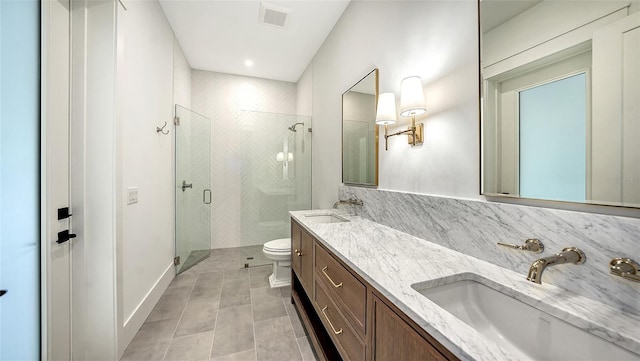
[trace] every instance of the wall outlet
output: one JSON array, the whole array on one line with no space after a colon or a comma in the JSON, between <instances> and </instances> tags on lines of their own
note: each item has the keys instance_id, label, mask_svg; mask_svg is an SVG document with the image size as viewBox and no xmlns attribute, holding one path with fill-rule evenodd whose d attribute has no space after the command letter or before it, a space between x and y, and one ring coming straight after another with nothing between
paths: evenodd
<instances>
[{"instance_id":1,"label":"wall outlet","mask_svg":"<svg viewBox=\"0 0 640 361\"><path fill-rule=\"evenodd\" d=\"M138 187L129 187L127 190L127 203L128 205L138 203Z\"/></svg>"}]
</instances>

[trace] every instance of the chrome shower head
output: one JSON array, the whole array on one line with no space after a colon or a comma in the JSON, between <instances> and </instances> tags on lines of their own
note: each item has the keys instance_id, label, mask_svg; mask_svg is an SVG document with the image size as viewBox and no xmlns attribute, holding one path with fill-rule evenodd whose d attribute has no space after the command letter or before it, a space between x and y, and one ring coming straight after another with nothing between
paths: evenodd
<instances>
[{"instance_id":1,"label":"chrome shower head","mask_svg":"<svg viewBox=\"0 0 640 361\"><path fill-rule=\"evenodd\" d=\"M297 122L299 123L296 123L289 127L287 129L293 132L297 132L296 127L298 125L303 125L305 124L301 122Z\"/></svg>"}]
</instances>

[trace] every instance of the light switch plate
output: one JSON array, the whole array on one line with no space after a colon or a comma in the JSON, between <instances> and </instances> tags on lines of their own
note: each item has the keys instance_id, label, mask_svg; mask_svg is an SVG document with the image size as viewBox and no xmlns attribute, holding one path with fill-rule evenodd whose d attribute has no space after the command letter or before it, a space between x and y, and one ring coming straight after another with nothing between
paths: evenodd
<instances>
[{"instance_id":1,"label":"light switch plate","mask_svg":"<svg viewBox=\"0 0 640 361\"><path fill-rule=\"evenodd\" d=\"M138 187L129 187L127 190L127 203L128 205L138 203Z\"/></svg>"}]
</instances>

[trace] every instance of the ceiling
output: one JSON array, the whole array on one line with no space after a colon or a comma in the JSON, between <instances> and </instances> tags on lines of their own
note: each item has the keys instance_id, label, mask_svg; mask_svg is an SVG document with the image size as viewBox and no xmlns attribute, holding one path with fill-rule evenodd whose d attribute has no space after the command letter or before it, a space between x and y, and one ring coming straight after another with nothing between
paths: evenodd
<instances>
[{"instance_id":1,"label":"ceiling","mask_svg":"<svg viewBox=\"0 0 640 361\"><path fill-rule=\"evenodd\" d=\"M265 5L288 13L286 25L282 28L259 22L260 1L246 0L225 1L217 0L159 0L191 67L196 69L292 82L296 82L304 71L348 5L350 0L315 1L311 0L277 1L267 1ZM244 64L249 60L254 64L250 67Z\"/></svg>"}]
</instances>

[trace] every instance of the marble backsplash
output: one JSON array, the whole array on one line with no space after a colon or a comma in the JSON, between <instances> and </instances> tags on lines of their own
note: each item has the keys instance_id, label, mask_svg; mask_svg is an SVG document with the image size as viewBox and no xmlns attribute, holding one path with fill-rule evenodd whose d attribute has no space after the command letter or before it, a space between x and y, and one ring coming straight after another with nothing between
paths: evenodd
<instances>
[{"instance_id":1,"label":"marble backsplash","mask_svg":"<svg viewBox=\"0 0 640 361\"><path fill-rule=\"evenodd\" d=\"M524 281L531 263L536 259L557 253L566 247L577 247L584 251L587 257L586 263L581 265L565 264L547 268L543 276L542 283L549 283L633 314L640 315L640 284L609 274L609 261L615 257L628 257L640 263L640 219L481 201L450 198L356 187L340 186L339 199L356 198L363 200L364 206L349 206L356 215L460 252L512 270L522 275ZM528 238L539 238L546 248L542 254L516 250L496 245L497 241L521 245Z\"/></svg>"}]
</instances>

